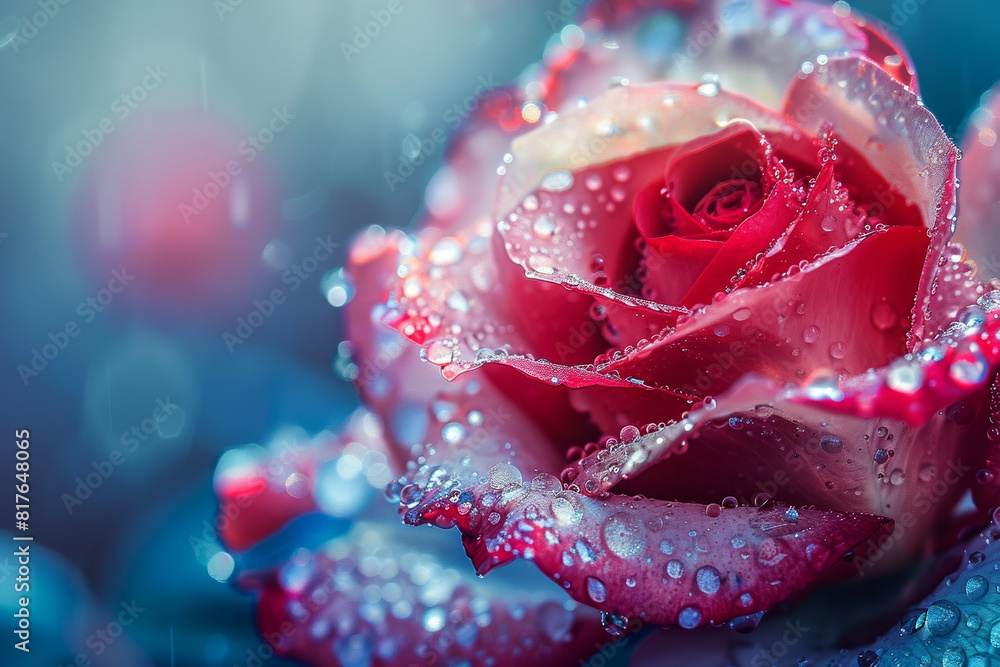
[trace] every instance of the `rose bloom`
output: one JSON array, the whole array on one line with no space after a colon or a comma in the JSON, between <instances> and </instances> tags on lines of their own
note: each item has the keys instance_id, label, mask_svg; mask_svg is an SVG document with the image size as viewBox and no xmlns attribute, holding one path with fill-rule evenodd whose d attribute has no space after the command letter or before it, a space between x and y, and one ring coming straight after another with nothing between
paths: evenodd
<instances>
[{"instance_id":1,"label":"rose bloom","mask_svg":"<svg viewBox=\"0 0 1000 667\"><path fill-rule=\"evenodd\" d=\"M366 406L339 436L322 434L300 452L236 453L219 466L223 537L231 550L245 550L304 512L364 519L325 546L299 550L276 568L243 572L242 584L257 591L260 628L273 650L315 665L554 664L623 664L624 636L658 626L691 632L645 632L632 664L761 665L987 664L999 643L993 527L984 530L996 502L1000 404L989 390L1000 358L1000 297L955 242L957 150L918 96L917 77L896 41L840 1L831 7L774 0L727 3L618 1L595 4L563 28L517 85L488 93L451 145L447 162L427 187L426 208L409 231L366 230L353 245L349 270L357 294L347 307L348 338L337 364L354 380ZM363 506L371 486L385 486L405 525L447 528L437 534L400 526ZM474 578L518 560L515 577ZM458 536L472 565L446 560ZM817 606L839 619L816 633ZM989 140L987 116L973 130Z\"/></svg>"}]
</instances>

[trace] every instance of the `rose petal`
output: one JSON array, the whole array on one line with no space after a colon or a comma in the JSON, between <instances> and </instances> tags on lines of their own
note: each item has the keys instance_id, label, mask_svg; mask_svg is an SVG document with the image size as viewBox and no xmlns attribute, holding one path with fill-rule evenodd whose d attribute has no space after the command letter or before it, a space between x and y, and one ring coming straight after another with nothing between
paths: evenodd
<instances>
[{"instance_id":1,"label":"rose petal","mask_svg":"<svg viewBox=\"0 0 1000 667\"><path fill-rule=\"evenodd\" d=\"M822 54L867 51L868 39L858 24L863 17L837 14L828 6L805 2L790 3L777 0L759 0L738 3L716 0L694 3L681 0L619 1L591 4L578 22L587 37L565 70L553 72L548 89L557 96L554 102L592 94L595 82L601 84L613 77L626 77L634 83L658 80L695 81L706 72L718 72L724 87L776 106L788 82L799 73L802 63L815 61ZM632 48L619 48L619 45L636 45Z\"/></svg>"},{"instance_id":2,"label":"rose petal","mask_svg":"<svg viewBox=\"0 0 1000 667\"><path fill-rule=\"evenodd\" d=\"M671 388L687 395L712 396L751 371L783 381L796 381L821 368L841 369L852 375L883 365L905 351L905 339L896 319L889 328L872 317L872 304L884 304L898 313L905 313L914 293L926 247L926 237L922 231L910 228L894 228L875 233L832 254L798 272L769 285L736 291L711 305L658 340L596 369L600 372L640 378L653 387L660 378L670 378ZM818 306L829 302L831 284L853 297L836 310ZM739 350L730 363L722 365L712 355L738 344Z\"/></svg>"},{"instance_id":3,"label":"rose petal","mask_svg":"<svg viewBox=\"0 0 1000 667\"><path fill-rule=\"evenodd\" d=\"M690 628L710 623L719 623L766 609L804 589L855 545L888 524L882 517L779 508L730 508L713 514L705 506L611 496L601 501L560 489L557 480L543 474L526 486L512 480L503 462L491 470L486 483L465 489L453 500L445 497L430 484L423 486L424 498L405 512L408 523L455 523L461 529L466 550L481 574L516 558L527 559L566 589L573 598L607 612L652 623Z\"/></svg>"},{"instance_id":4,"label":"rose petal","mask_svg":"<svg viewBox=\"0 0 1000 667\"><path fill-rule=\"evenodd\" d=\"M785 113L810 132L819 135L823 129L832 127L840 139L868 157L873 167L922 213L924 225L932 238L917 297L917 307L910 344L911 350L938 330L949 319L937 309L933 296L938 288L940 273L935 268L945 254L955 215L955 172L956 150L936 119L922 104L915 94L868 60L856 57L830 58L826 64L817 66L811 74L794 82L786 95ZM863 150L877 145L881 150Z\"/></svg>"},{"instance_id":5,"label":"rose petal","mask_svg":"<svg viewBox=\"0 0 1000 667\"><path fill-rule=\"evenodd\" d=\"M250 445L230 450L224 454L215 471L214 488L220 504L216 527L221 541L232 550L247 549L276 533L294 518L317 510L342 519L352 516L402 470L384 441L381 425L371 412L359 409L350 419L343 432L336 437L326 431L313 438L295 429L279 433L266 448Z\"/></svg>"},{"instance_id":6,"label":"rose petal","mask_svg":"<svg viewBox=\"0 0 1000 667\"><path fill-rule=\"evenodd\" d=\"M491 585L462 574L441 557L450 550L439 540L414 540L408 529L377 524L362 524L314 553L301 548L277 568L241 575L240 583L258 594L257 615L259 630L277 654L312 664L368 665L390 667L423 664L432 659L449 664L467 660L480 665L489 659L496 666L565 664L586 658L609 639L595 613L567 602L553 586L545 591L524 581L524 575Z\"/></svg>"},{"instance_id":7,"label":"rose petal","mask_svg":"<svg viewBox=\"0 0 1000 667\"><path fill-rule=\"evenodd\" d=\"M717 502L724 494L745 501L759 493L768 493L786 502L871 512L892 517L909 526L888 548L866 547L858 564L882 568L909 556L916 548L928 546L924 536L934 525L949 530L945 518L986 455L985 475L975 489L980 510L996 504L995 458L985 450L987 420L995 408L984 405L985 389L1000 363L1000 297L990 295L968 310L965 319L915 358L902 357L888 366L842 382L821 378L811 384L793 388L759 378L748 378L678 422L585 458L568 477L576 488L598 495L612 488L664 498Z\"/></svg>"},{"instance_id":8,"label":"rose petal","mask_svg":"<svg viewBox=\"0 0 1000 667\"><path fill-rule=\"evenodd\" d=\"M1000 221L1000 195L997 191L1000 169L1000 148L997 144L1000 130L1000 95L995 87L982 96L980 104L972 113L961 141L962 158L958 166L961 183L959 191L959 211L962 217L957 226L954 239L967 248L970 257L978 266L985 278L1000 278L1000 243L997 239L996 229Z\"/></svg>"}]
</instances>

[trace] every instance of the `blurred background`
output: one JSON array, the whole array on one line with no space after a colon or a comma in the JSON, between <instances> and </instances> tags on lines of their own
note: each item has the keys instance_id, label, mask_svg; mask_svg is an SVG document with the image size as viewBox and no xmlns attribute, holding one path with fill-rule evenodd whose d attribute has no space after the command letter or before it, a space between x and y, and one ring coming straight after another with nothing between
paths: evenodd
<instances>
[{"instance_id":1,"label":"blurred background","mask_svg":"<svg viewBox=\"0 0 1000 667\"><path fill-rule=\"evenodd\" d=\"M289 0L263 3L238 0L0 0L0 275L0 406L10 467L14 467L10 430L31 429L32 654L14 653L5 621L0 663L36 665L242 665L262 644L254 632L250 598L226 583L233 565L221 557L214 530L213 472L224 450L246 444L337 429L358 402L334 366L342 329L338 310L352 294L340 271L351 236L366 225L403 226L418 212L424 189L440 164L443 148L391 190L383 174L398 167L399 156L441 127L450 131L455 107L474 95L482 80L507 82L539 58L553 27L545 12L558 9L559 0L401 0L404 9L361 49L354 45L355 29L387 4L382 0ZM984 92L1000 77L994 34L998 9L992 0L863 0L852 4L896 26L916 62L925 102L954 138ZM16 560L4 546L0 550L0 617L11 618ZM101 634L126 610L135 620L107 642ZM0 544L10 544L11 521L0 524Z\"/></svg>"}]
</instances>

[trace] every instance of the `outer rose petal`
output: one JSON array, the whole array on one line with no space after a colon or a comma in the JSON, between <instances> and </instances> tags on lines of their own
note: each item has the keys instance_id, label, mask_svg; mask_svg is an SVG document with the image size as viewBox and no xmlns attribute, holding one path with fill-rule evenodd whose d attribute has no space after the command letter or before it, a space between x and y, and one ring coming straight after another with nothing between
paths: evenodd
<instances>
[{"instance_id":1,"label":"outer rose petal","mask_svg":"<svg viewBox=\"0 0 1000 667\"><path fill-rule=\"evenodd\" d=\"M408 523L458 524L468 553L481 574L516 557L535 562L539 569L561 585L576 599L604 611L657 624L691 628L762 611L806 588L849 550L890 522L875 516L777 508L732 508L713 511L704 506L613 496L599 500L562 490L557 478L543 474L523 486L520 472L506 461L492 467L485 483L467 488L451 485L439 490L430 478L421 483L422 499L413 502L405 514Z\"/></svg>"},{"instance_id":2,"label":"outer rose petal","mask_svg":"<svg viewBox=\"0 0 1000 667\"><path fill-rule=\"evenodd\" d=\"M551 63L548 77L541 78L547 95L543 100L552 107L580 95L587 96L612 77L625 77L635 83L658 80L695 81L706 72L719 72L724 86L776 106L789 80L798 74L802 63L815 61L818 56L842 53L871 53L883 62L881 54L902 53L901 49L865 26L867 21L862 14L837 14L826 4L777 0L757 0L735 3L722 0L695 2L672 0L628 1L593 2L578 21L587 36L581 48L568 48L556 41L545 57ZM902 57L898 65L890 68L895 72L909 72L908 62Z\"/></svg>"},{"instance_id":3,"label":"outer rose petal","mask_svg":"<svg viewBox=\"0 0 1000 667\"><path fill-rule=\"evenodd\" d=\"M959 211L962 219L957 226L954 240L964 245L985 278L1000 278L1000 240L996 232L1000 221L1000 148L997 144L1000 133L1000 95L995 87L982 96L981 105L972 112L961 142L962 158L958 166L961 183L959 191Z\"/></svg>"},{"instance_id":4,"label":"outer rose petal","mask_svg":"<svg viewBox=\"0 0 1000 667\"><path fill-rule=\"evenodd\" d=\"M587 657L610 639L593 611L566 603L554 588L544 592L510 580L498 588L461 574L439 558L448 549L438 540L413 540L406 528L363 524L314 553L301 549L277 569L242 575L240 584L258 594L258 627L277 653L313 665L371 665L375 667L405 667L417 664L453 664L463 661L507 667L530 665L572 664Z\"/></svg>"},{"instance_id":5,"label":"outer rose petal","mask_svg":"<svg viewBox=\"0 0 1000 667\"><path fill-rule=\"evenodd\" d=\"M216 488L220 498L220 536L229 548L241 551L255 546L296 516L319 510L340 518L362 512L370 522L361 524L314 552L300 549L275 569L241 574L239 584L258 593L258 628L277 653L313 664L369 664L382 667L405 666L426 661L430 655L445 661L465 659L480 662L493 657L497 666L573 661L587 656L609 639L595 612L567 603L554 587L544 592L533 583L507 580L495 587L448 568L446 539L414 534L397 524L387 504L366 508L379 486L400 470L390 470L377 420L367 411L357 412L344 433L335 438L322 435L313 442L299 441L291 434L273 447L269 457L262 451L232 451L223 458L216 474ZM338 472L346 467L355 477L346 478Z\"/></svg>"},{"instance_id":6,"label":"outer rose petal","mask_svg":"<svg viewBox=\"0 0 1000 667\"><path fill-rule=\"evenodd\" d=\"M996 498L995 460L984 463L987 410L983 406L986 386L1000 364L1000 298L996 293L986 296L943 336L914 358L902 357L887 367L839 382L823 377L804 387L789 387L749 377L681 421L585 458L568 477L575 487L596 495L620 485L622 491L664 495L707 502L723 494L740 495L766 492L786 502L877 513L892 517L911 527L894 537L889 550L876 543L859 550L858 570L889 566L928 545L925 538L932 525L947 533L949 511L977 468L985 464L988 474L976 492L988 508Z\"/></svg>"},{"instance_id":7,"label":"outer rose petal","mask_svg":"<svg viewBox=\"0 0 1000 667\"><path fill-rule=\"evenodd\" d=\"M921 262L926 253L926 235L919 229L897 228L878 232L801 270L756 288L738 290L679 324L674 330L608 364L597 366L600 372L640 378L653 387L666 378L674 384L669 387L689 395L714 396L749 371L785 381L801 381L811 373L824 368L842 369L851 376L884 365L905 351L905 337L898 321L910 306L919 277ZM705 369L714 362L712 355L735 344L740 344L740 352L722 372L706 376ZM889 327L872 318L872 309L881 303L896 314ZM851 294L846 304L830 306L830 301ZM830 293L834 284L839 292ZM790 313L789 304L797 305Z\"/></svg>"},{"instance_id":8,"label":"outer rose petal","mask_svg":"<svg viewBox=\"0 0 1000 667\"><path fill-rule=\"evenodd\" d=\"M954 310L944 306L938 292L943 273L938 267L947 254L947 242L953 230L955 215L955 172L956 150L938 122L913 93L871 62L860 57L835 58L815 68L812 74L793 83L786 95L784 113L809 131L816 134L831 126L839 138L863 153L879 173L899 190L905 199L918 207L931 237L931 244L917 296L917 306L909 347L911 351L923 341L940 332L955 316ZM882 202L887 207L895 202Z\"/></svg>"}]
</instances>

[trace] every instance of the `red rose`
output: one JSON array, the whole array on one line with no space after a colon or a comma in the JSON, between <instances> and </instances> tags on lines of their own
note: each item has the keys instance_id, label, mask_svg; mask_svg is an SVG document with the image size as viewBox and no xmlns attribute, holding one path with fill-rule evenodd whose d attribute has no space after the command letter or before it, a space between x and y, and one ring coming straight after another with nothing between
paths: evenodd
<instances>
[{"instance_id":1,"label":"red rose","mask_svg":"<svg viewBox=\"0 0 1000 667\"><path fill-rule=\"evenodd\" d=\"M614 635L641 623L689 628L726 622L751 628L763 612L825 581L888 569L957 539L954 503L971 487L977 509L962 521L980 520L997 501L996 464L987 449L987 388L1000 360L1000 305L950 238L954 222L956 149L922 103L907 59L891 40L846 9L761 1L739 10L746 31L734 36L716 7L668 2L693 26L719 27L706 46L690 31L688 41L652 58L635 55L652 3L621 1L596 10L548 50L537 77L523 89L494 91L452 147L448 164L428 186L427 211L413 234L372 228L354 244L350 270L359 294L348 307L350 375L385 429L385 462L402 475L388 488L406 523L456 527L478 574L519 558L531 562L576 600L603 612L604 625ZM614 74L618 84L584 104L574 101ZM268 590L276 606L299 594L271 581ZM683 80L721 62L720 73L686 83L639 81ZM553 642L553 654L568 660L576 649ZM286 651L313 657L312 644ZM518 662L513 648L500 662Z\"/></svg>"},{"instance_id":2,"label":"red rose","mask_svg":"<svg viewBox=\"0 0 1000 667\"><path fill-rule=\"evenodd\" d=\"M454 422L415 439L414 466L398 486L406 522L460 527L468 553L481 573L519 556L532 561L578 600L605 611L658 624L691 627L763 611L810 585L852 549L856 557L845 573L892 566L922 550L971 479L972 443L981 434L984 390L999 350L975 328L956 349L933 340L971 303L974 320L986 319L974 303L985 291L979 283L942 295L953 201L955 150L911 90L865 57L824 58L791 84L779 111L721 89L715 81L621 86L515 141L494 220L422 235L406 257L382 319L417 344L447 379L476 383L478 392L453 391L459 411L502 409L491 433L482 424ZM953 474L940 501L927 508L918 490ZM944 409L960 402L958 419L949 419ZM905 519L906 527L893 533L890 520Z\"/></svg>"}]
</instances>

